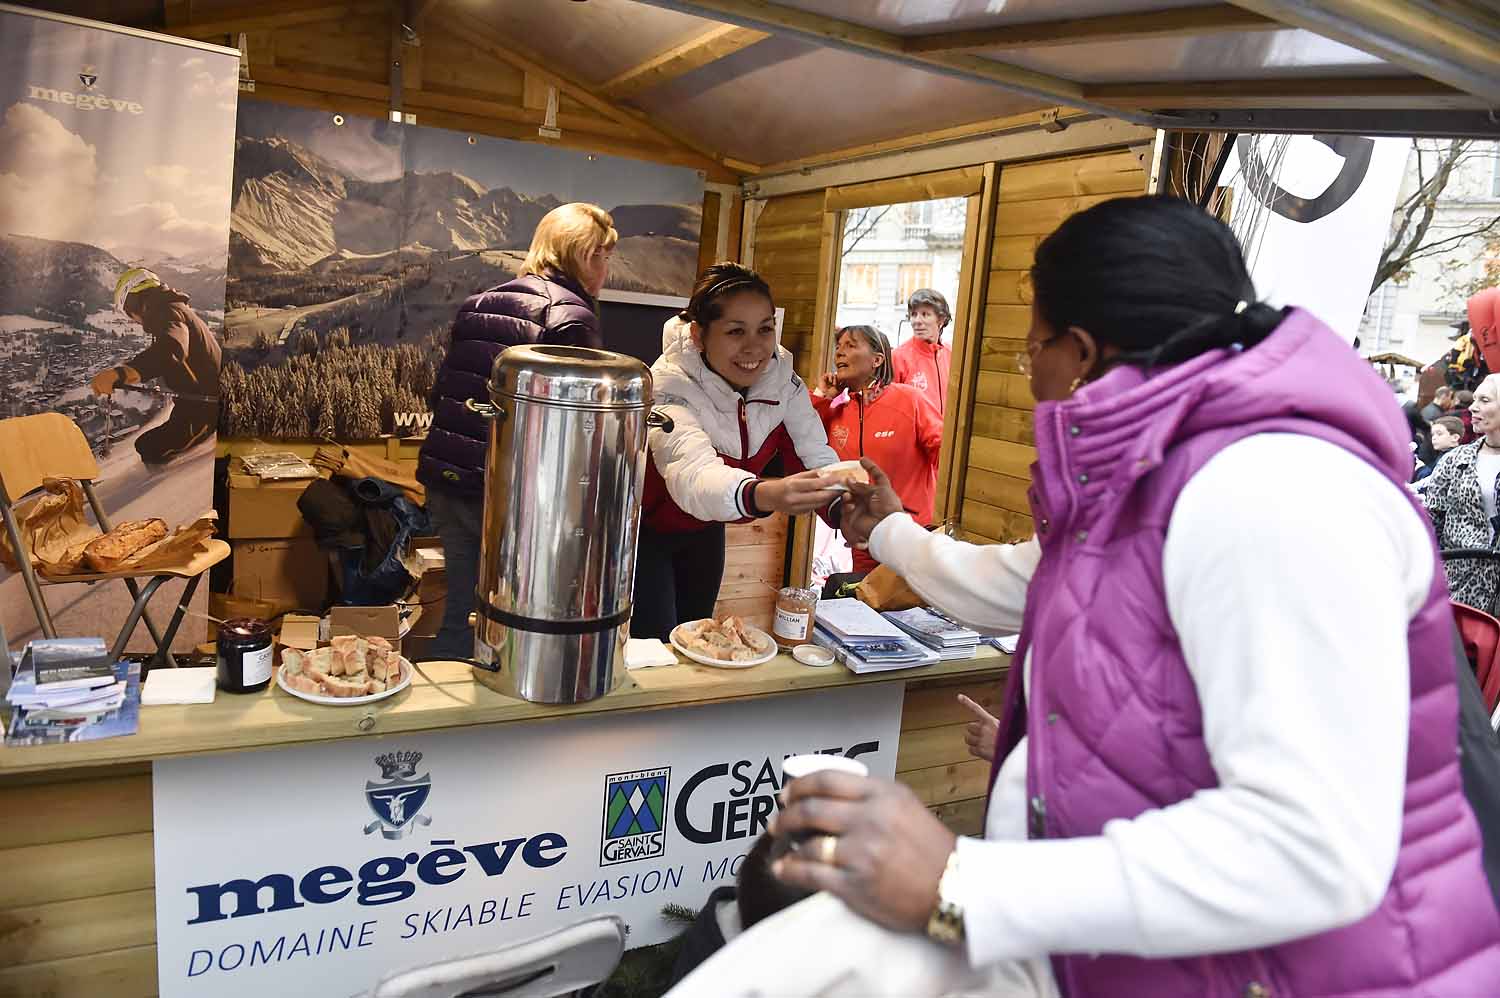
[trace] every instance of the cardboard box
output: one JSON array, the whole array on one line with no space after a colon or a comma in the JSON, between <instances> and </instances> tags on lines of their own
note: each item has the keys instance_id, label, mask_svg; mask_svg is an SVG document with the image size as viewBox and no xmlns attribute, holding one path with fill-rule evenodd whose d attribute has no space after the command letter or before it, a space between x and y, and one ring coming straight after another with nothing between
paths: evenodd
<instances>
[{"instance_id":1,"label":"cardboard box","mask_svg":"<svg viewBox=\"0 0 1500 998\"><path fill-rule=\"evenodd\" d=\"M225 535L230 539L277 539L312 536L311 526L304 520L297 506L298 500L309 484L309 480L270 481L264 482L252 475L230 474L229 479L228 516Z\"/></svg>"},{"instance_id":2,"label":"cardboard box","mask_svg":"<svg viewBox=\"0 0 1500 998\"><path fill-rule=\"evenodd\" d=\"M283 619L278 638L279 643L285 647L309 651L317 648L321 618L316 616L296 614L287 614Z\"/></svg>"},{"instance_id":3,"label":"cardboard box","mask_svg":"<svg viewBox=\"0 0 1500 998\"><path fill-rule=\"evenodd\" d=\"M447 590L446 573L443 568L424 570L417 587L415 601L421 606L421 614L409 633L418 637L435 637L441 625L445 610Z\"/></svg>"},{"instance_id":4,"label":"cardboard box","mask_svg":"<svg viewBox=\"0 0 1500 998\"><path fill-rule=\"evenodd\" d=\"M296 609L320 611L327 601L329 572L327 556L311 538L236 541L232 543L234 572L232 595L273 605L278 613Z\"/></svg>"},{"instance_id":5,"label":"cardboard box","mask_svg":"<svg viewBox=\"0 0 1500 998\"><path fill-rule=\"evenodd\" d=\"M394 604L379 606L334 606L329 610L330 636L351 635L384 637L400 652L403 637L407 636L422 616L420 608L414 607L404 608Z\"/></svg>"}]
</instances>

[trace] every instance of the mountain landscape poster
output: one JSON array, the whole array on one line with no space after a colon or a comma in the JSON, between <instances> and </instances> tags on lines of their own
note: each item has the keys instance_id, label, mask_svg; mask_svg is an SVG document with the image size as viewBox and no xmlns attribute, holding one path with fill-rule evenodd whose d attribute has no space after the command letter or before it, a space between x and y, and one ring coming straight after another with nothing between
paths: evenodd
<instances>
[{"instance_id":1,"label":"mountain landscape poster","mask_svg":"<svg viewBox=\"0 0 1500 998\"><path fill-rule=\"evenodd\" d=\"M231 437L356 440L422 433L430 418L426 399L447 346L449 328L464 298L515 277L537 223L548 210L568 201L593 201L612 213L619 236L608 288L671 295L689 294L697 259L704 178L695 171L523 142L247 100L239 103L224 347L222 432Z\"/></svg>"},{"instance_id":2,"label":"mountain landscape poster","mask_svg":"<svg viewBox=\"0 0 1500 998\"><path fill-rule=\"evenodd\" d=\"M170 526L191 521L211 505L238 69L234 51L39 13L0 9L0 419L59 411L79 425L100 466L99 494L115 521L161 518ZM48 589L48 600L59 633L113 638L132 601L119 583ZM0 618L12 643L40 634L21 576L7 573L0 583ZM162 623L182 586L175 584L153 602ZM190 648L204 631L200 621L181 629L177 648ZM138 628L134 649L151 647L145 628Z\"/></svg>"}]
</instances>

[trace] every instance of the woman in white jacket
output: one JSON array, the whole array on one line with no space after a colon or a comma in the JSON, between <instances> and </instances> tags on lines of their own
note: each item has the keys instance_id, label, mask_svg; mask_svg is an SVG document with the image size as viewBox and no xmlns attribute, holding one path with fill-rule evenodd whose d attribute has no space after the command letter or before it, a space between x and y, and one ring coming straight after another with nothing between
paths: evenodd
<instances>
[{"instance_id":1,"label":"woman in white jacket","mask_svg":"<svg viewBox=\"0 0 1500 998\"><path fill-rule=\"evenodd\" d=\"M795 515L828 509L841 494L827 489L815 469L838 461L787 350L780 348L770 287L752 270L732 263L718 263L703 271L686 310L664 326L663 355L653 364L654 404L676 423L671 434L652 429L636 574L632 636L665 639L677 623L709 616L717 600L724 564L724 525L782 512ZM779 457L784 478L764 478L760 475Z\"/></svg>"}]
</instances>

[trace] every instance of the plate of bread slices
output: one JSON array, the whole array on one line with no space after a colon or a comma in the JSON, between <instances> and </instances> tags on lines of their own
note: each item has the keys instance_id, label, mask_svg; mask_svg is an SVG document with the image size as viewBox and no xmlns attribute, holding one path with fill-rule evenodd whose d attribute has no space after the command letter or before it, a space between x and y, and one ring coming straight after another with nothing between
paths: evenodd
<instances>
[{"instance_id":1,"label":"plate of bread slices","mask_svg":"<svg viewBox=\"0 0 1500 998\"><path fill-rule=\"evenodd\" d=\"M380 637L337 636L328 644L309 651L283 647L277 681L282 690L293 696L314 703L332 706L350 706L374 702L391 696L410 685L413 670L411 663L399 655L388 641Z\"/></svg>"},{"instance_id":2,"label":"plate of bread slices","mask_svg":"<svg viewBox=\"0 0 1500 998\"><path fill-rule=\"evenodd\" d=\"M778 650L776 643L769 635L738 617L730 615L718 620L707 618L678 625L669 635L670 643L676 650L693 661L705 665L732 669L747 668L762 664L774 658Z\"/></svg>"}]
</instances>

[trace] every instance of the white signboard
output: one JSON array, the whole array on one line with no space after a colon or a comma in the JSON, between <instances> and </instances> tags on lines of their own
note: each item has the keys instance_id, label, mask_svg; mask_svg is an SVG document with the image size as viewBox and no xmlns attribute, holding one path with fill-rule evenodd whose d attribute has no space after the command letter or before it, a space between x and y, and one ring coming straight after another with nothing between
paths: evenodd
<instances>
[{"instance_id":1,"label":"white signboard","mask_svg":"<svg viewBox=\"0 0 1500 998\"><path fill-rule=\"evenodd\" d=\"M1235 142L1220 181L1234 189L1231 224L1244 249L1259 298L1276 306L1295 305L1314 313L1352 344L1358 329L1382 247L1390 229L1391 216L1410 149L1409 139L1335 135L1240 135Z\"/></svg>"},{"instance_id":2,"label":"white signboard","mask_svg":"<svg viewBox=\"0 0 1500 998\"><path fill-rule=\"evenodd\" d=\"M302 748L158 761L153 767L159 993L163 996L348 996L366 991L389 972L454 956L493 950L594 916L617 913L630 925L629 947L661 942L680 930L659 915L667 902L698 909L715 886L730 882L775 807L782 759L798 752L832 752L857 757L877 776L894 776L904 683L890 683L738 703L360 739Z\"/></svg>"}]
</instances>

